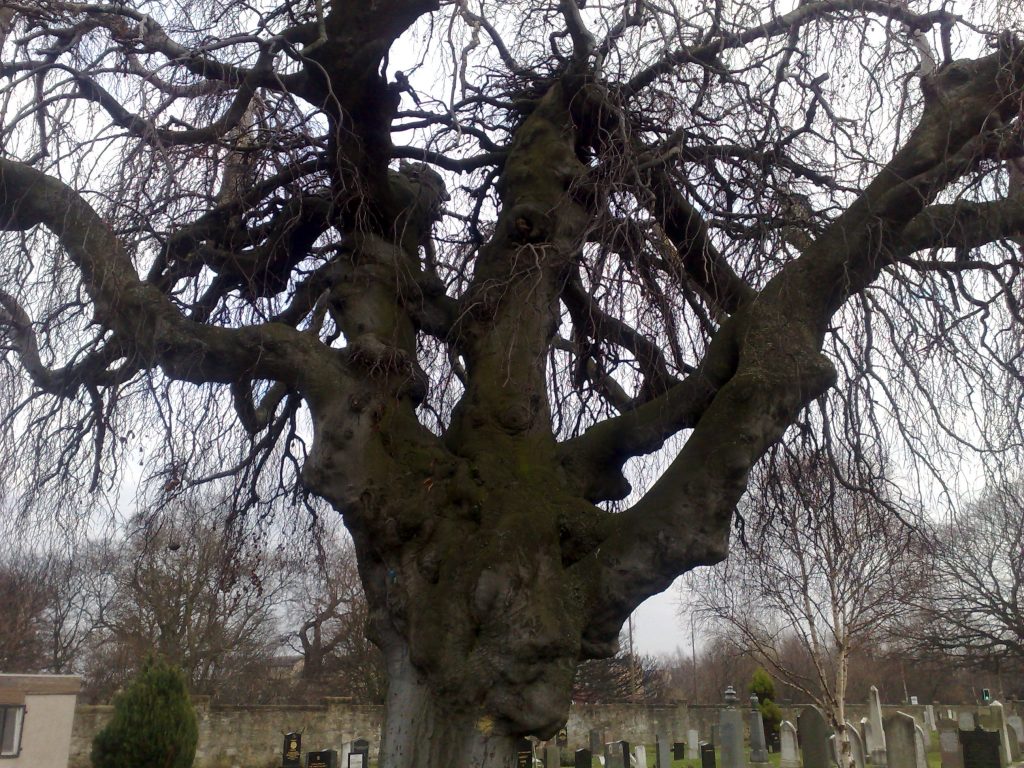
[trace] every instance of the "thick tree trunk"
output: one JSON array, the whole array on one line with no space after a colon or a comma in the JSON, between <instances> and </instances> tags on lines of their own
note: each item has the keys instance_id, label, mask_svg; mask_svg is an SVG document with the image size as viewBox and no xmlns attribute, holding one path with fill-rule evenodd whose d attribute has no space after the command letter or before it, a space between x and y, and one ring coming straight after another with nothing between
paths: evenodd
<instances>
[{"instance_id":1,"label":"thick tree trunk","mask_svg":"<svg viewBox=\"0 0 1024 768\"><path fill-rule=\"evenodd\" d=\"M496 732L492 719L483 712L473 713L457 712L440 701L427 681L423 679L409 660L407 650L394 652L389 664L389 682L386 703L386 719L379 761L380 768L510 768L515 765L515 737Z\"/></svg>"}]
</instances>

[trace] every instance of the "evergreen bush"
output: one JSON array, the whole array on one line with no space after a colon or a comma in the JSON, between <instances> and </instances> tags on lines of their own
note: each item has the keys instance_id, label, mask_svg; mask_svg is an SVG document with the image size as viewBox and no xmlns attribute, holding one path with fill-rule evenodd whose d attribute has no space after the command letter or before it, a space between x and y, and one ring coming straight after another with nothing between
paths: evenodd
<instances>
[{"instance_id":1,"label":"evergreen bush","mask_svg":"<svg viewBox=\"0 0 1024 768\"><path fill-rule=\"evenodd\" d=\"M191 768L194 760L198 735L197 719L188 692L185 677L181 670L163 661L149 659L133 681L114 699L114 714L111 722L94 737L91 756L92 768Z\"/></svg>"}]
</instances>

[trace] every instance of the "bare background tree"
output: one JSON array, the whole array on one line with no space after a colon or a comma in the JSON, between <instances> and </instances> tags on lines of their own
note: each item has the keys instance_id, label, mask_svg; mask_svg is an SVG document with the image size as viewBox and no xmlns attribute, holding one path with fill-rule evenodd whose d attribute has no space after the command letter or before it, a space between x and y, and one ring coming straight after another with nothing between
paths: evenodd
<instances>
[{"instance_id":1,"label":"bare background tree","mask_svg":"<svg viewBox=\"0 0 1024 768\"><path fill-rule=\"evenodd\" d=\"M934 557L930 560L929 587L913 604L914 610L908 610L900 632L911 651L940 654L951 663L969 668L981 668L1010 675L1016 680L1008 690L1016 693L1024 682L1024 598L1021 593L1024 583L1024 499L1019 481L990 482L980 496L955 508L947 521L934 529Z\"/></svg>"},{"instance_id":2,"label":"bare background tree","mask_svg":"<svg viewBox=\"0 0 1024 768\"><path fill-rule=\"evenodd\" d=\"M320 546L307 548L306 556L288 564L290 575L285 590L288 647L301 656L301 679L304 696L314 696L318 689L323 694L338 694L340 683L345 694L360 702L379 703L383 701L386 688L386 672L382 655L367 637L368 608L358 573L354 548L346 533L331 526L316 539Z\"/></svg>"},{"instance_id":3,"label":"bare background tree","mask_svg":"<svg viewBox=\"0 0 1024 768\"><path fill-rule=\"evenodd\" d=\"M906 611L924 587L927 570L922 560L925 540L876 495L862 489L884 487L884 477L854 489L840 485L823 453L790 456L778 464L778 472L756 477L743 505L732 556L718 566L696 570L687 575L683 585L693 597L693 607L710 621L719 635L729 639L822 709L839 739L841 759L851 768L854 764L845 715L853 654L871 649ZM802 653L794 655L786 642L798 644Z\"/></svg>"},{"instance_id":4,"label":"bare background tree","mask_svg":"<svg viewBox=\"0 0 1024 768\"><path fill-rule=\"evenodd\" d=\"M123 3L35 0L4 3L0 73L0 468L23 515L43 504L73 512L140 476L148 515L212 479L231 480L233 517L253 521L337 510L352 534L373 634L389 669L383 766L505 766L517 735L551 736L565 720L578 663L614 655L626 616L684 571L725 557L733 513L753 468L774 445L818 434L828 456L852 455L862 477L885 456L896 456L923 495L957 496L965 463L1016 460L1021 382L1020 275L1024 204L1013 170L1020 159L1024 44L1007 31L1023 27L1018 4L983 0L955 13L936 1L820 0L796 4L439 0Z\"/></svg>"}]
</instances>

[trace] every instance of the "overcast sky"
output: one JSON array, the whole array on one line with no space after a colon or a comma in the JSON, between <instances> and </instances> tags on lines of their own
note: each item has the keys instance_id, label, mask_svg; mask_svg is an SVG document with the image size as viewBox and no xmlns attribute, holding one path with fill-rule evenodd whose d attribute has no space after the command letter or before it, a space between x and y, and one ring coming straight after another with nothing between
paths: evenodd
<instances>
[{"instance_id":1,"label":"overcast sky","mask_svg":"<svg viewBox=\"0 0 1024 768\"><path fill-rule=\"evenodd\" d=\"M678 580L664 592L648 599L633 613L634 645L637 653L653 655L665 655L674 653L678 646L689 656L690 650L690 639L689 624L684 625L682 620L677 616L678 606Z\"/></svg>"}]
</instances>

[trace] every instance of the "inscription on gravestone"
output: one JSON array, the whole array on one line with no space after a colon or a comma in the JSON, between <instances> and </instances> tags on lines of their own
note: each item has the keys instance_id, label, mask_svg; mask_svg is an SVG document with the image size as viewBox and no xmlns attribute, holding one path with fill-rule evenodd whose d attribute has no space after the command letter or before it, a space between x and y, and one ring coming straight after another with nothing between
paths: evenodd
<instances>
[{"instance_id":1,"label":"inscription on gravestone","mask_svg":"<svg viewBox=\"0 0 1024 768\"><path fill-rule=\"evenodd\" d=\"M347 768L369 768L369 741L365 739L355 739L352 743L348 757L347 764Z\"/></svg>"},{"instance_id":2,"label":"inscription on gravestone","mask_svg":"<svg viewBox=\"0 0 1024 768\"><path fill-rule=\"evenodd\" d=\"M533 768L533 746L531 740L524 738L520 738L516 744L516 768Z\"/></svg>"},{"instance_id":3,"label":"inscription on gravestone","mask_svg":"<svg viewBox=\"0 0 1024 768\"><path fill-rule=\"evenodd\" d=\"M282 768L300 768L301 764L301 732L292 732L284 735L282 753Z\"/></svg>"},{"instance_id":4,"label":"inscription on gravestone","mask_svg":"<svg viewBox=\"0 0 1024 768\"><path fill-rule=\"evenodd\" d=\"M324 751L307 752L306 768L338 768L338 754L336 750L322 750Z\"/></svg>"},{"instance_id":5,"label":"inscription on gravestone","mask_svg":"<svg viewBox=\"0 0 1024 768\"><path fill-rule=\"evenodd\" d=\"M1000 753L1000 737L998 733L978 729L971 731L960 731L959 735L963 753L963 762L964 768L1001 768Z\"/></svg>"}]
</instances>

